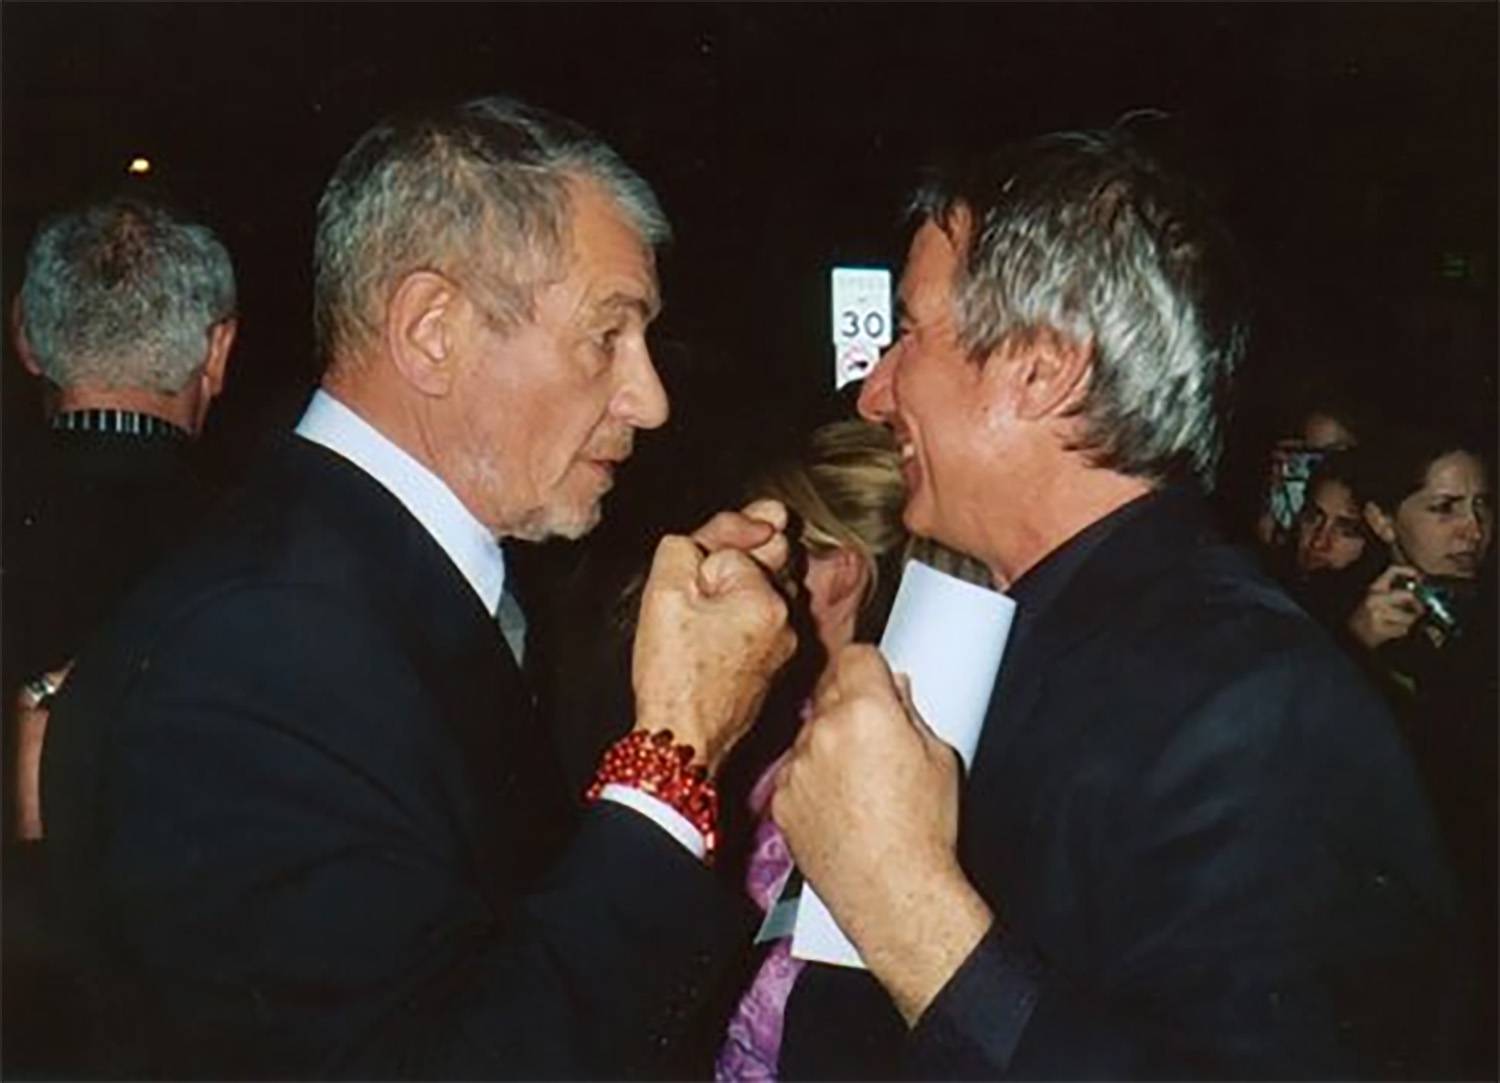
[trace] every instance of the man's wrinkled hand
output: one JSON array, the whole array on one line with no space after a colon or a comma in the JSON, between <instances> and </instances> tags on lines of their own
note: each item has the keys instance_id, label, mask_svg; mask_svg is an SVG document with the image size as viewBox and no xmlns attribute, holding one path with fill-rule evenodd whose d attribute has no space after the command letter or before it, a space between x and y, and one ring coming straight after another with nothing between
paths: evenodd
<instances>
[{"instance_id":1,"label":"man's wrinkled hand","mask_svg":"<svg viewBox=\"0 0 1500 1083\"><path fill-rule=\"evenodd\" d=\"M930 731L915 710L904 678L895 677L874 647L856 645L842 650L815 701L813 712L780 770L771 810L801 870L909 1022L913 1022L978 941L992 920L989 910L964 877L956 853L961 772L957 754Z\"/></svg>"},{"instance_id":2,"label":"man's wrinkled hand","mask_svg":"<svg viewBox=\"0 0 1500 1083\"><path fill-rule=\"evenodd\" d=\"M633 654L633 681L637 706L636 726L647 730L670 729L678 740L694 746L712 773L756 717L773 677L794 651L796 639L788 624L788 606L766 577L764 561L722 537L735 531L767 559L774 560L778 547L785 560L785 541L775 524L726 520L716 516L723 546L706 554L695 539L669 535L659 544L643 594Z\"/></svg>"},{"instance_id":3,"label":"man's wrinkled hand","mask_svg":"<svg viewBox=\"0 0 1500 1083\"><path fill-rule=\"evenodd\" d=\"M785 533L788 521L787 509L779 502L767 498L748 503L741 511L721 511L693 532L692 540L709 554L728 549L735 549L746 553L771 575L779 573L788 562L789 546Z\"/></svg>"}]
</instances>

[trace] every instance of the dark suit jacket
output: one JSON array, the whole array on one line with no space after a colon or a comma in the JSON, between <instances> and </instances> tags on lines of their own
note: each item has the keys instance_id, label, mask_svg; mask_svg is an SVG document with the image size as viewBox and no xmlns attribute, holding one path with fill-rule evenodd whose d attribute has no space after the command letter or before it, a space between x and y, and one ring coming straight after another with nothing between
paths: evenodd
<instances>
[{"instance_id":1,"label":"dark suit jacket","mask_svg":"<svg viewBox=\"0 0 1500 1083\"><path fill-rule=\"evenodd\" d=\"M109 975L106 1015L143 1039L105 1048L110 1073L191 1076L524 1077L658 1075L694 1005L742 934L738 903L676 842L636 812L604 804L585 813L575 832L547 743L496 625L447 556L396 500L363 472L322 447L290 438L182 559L150 580L84 655L55 709L42 775L54 880L90 962Z\"/></svg>"},{"instance_id":2,"label":"dark suit jacket","mask_svg":"<svg viewBox=\"0 0 1500 1083\"><path fill-rule=\"evenodd\" d=\"M47 430L17 451L22 461L11 470L15 483L5 500L4 632L5 686L10 691L22 680L66 662L136 581L198 525L213 492L195 466L187 437Z\"/></svg>"},{"instance_id":3,"label":"dark suit jacket","mask_svg":"<svg viewBox=\"0 0 1500 1083\"><path fill-rule=\"evenodd\" d=\"M1239 553L1218 541L1196 496L1176 489L1135 502L1073 539L1015 585L1018 614L964 798L959 851L968 875L999 915L999 923L951 979L909 1035L868 974L810 966L790 998L782 1065L786 1077L889 1076L903 1070L922 1078L1307 1078L1427 1076L1440 1069L1454 911L1453 888L1407 756L1383 704L1319 629Z\"/></svg>"},{"instance_id":4,"label":"dark suit jacket","mask_svg":"<svg viewBox=\"0 0 1500 1083\"><path fill-rule=\"evenodd\" d=\"M6 469L1 597L0 670L8 722L11 698L22 681L68 662L135 583L198 525L214 493L197 468L187 436L41 430L18 440ZM0 1004L3 1008L0 1074L67 1074L68 1054L78 1039L71 1007L78 993L58 964L41 893L41 844L12 842L14 807L2 801L4 831L4 946L0 953ZM16 727L5 726L0 762L7 784L14 767Z\"/></svg>"}]
</instances>

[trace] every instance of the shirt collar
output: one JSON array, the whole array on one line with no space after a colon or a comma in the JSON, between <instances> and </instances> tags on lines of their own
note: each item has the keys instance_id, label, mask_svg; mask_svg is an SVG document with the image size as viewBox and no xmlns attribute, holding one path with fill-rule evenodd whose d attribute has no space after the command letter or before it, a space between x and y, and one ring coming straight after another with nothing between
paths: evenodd
<instances>
[{"instance_id":1,"label":"shirt collar","mask_svg":"<svg viewBox=\"0 0 1500 1083\"><path fill-rule=\"evenodd\" d=\"M386 488L423 526L462 573L488 612L496 613L503 589L506 571L502 548L491 532L473 516L446 484L437 476L332 395L322 389L316 391L296 428L297 435L330 449L353 463Z\"/></svg>"},{"instance_id":2,"label":"shirt collar","mask_svg":"<svg viewBox=\"0 0 1500 1083\"><path fill-rule=\"evenodd\" d=\"M51 419L50 426L54 431L80 432L155 438L162 437L184 440L190 435L185 430L161 417L137 411L114 408L84 408L60 412Z\"/></svg>"},{"instance_id":3,"label":"shirt collar","mask_svg":"<svg viewBox=\"0 0 1500 1083\"><path fill-rule=\"evenodd\" d=\"M1022 611L1034 615L1044 610L1057 598L1094 551L1123 526L1136 518L1161 495L1158 489L1130 501L1089 525L1055 549L1013 583L1008 593Z\"/></svg>"}]
</instances>

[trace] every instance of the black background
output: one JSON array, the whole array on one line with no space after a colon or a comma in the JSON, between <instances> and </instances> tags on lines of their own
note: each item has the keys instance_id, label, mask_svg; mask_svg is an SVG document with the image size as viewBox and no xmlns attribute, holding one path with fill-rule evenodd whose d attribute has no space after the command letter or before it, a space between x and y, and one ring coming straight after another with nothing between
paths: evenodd
<instances>
[{"instance_id":1,"label":"black background","mask_svg":"<svg viewBox=\"0 0 1500 1083\"><path fill-rule=\"evenodd\" d=\"M1316 374L1336 366L1395 410L1459 411L1492 428L1495 395L1496 5L558 5L5 4L3 8L3 286L7 302L18 286L25 246L41 214L125 178L124 163L142 153L156 165L150 182L206 213L235 253L243 323L228 392L210 423L208 450L231 473L245 462L261 431L293 420L318 371L310 350L310 252L314 201L339 154L381 114L417 101L505 91L577 118L611 141L656 187L678 233L661 266L667 307L654 344L676 407L672 426L648 439L622 482L610 530L632 534L722 500L743 466L792 440L826 409L831 373L826 272L835 261L900 263L902 194L932 155L1061 127L1106 125L1131 108L1165 109L1176 142L1229 216L1254 273L1257 338L1243 384L1231 468L1252 464L1277 423L1275 407ZM35 387L8 353L3 364L7 473L20 468L12 434L37 416Z\"/></svg>"}]
</instances>

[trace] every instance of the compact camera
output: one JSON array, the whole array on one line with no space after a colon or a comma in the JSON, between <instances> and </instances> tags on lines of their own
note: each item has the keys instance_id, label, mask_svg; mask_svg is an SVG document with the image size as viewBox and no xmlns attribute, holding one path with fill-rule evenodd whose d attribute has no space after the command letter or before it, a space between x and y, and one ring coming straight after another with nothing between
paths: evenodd
<instances>
[{"instance_id":1,"label":"compact camera","mask_svg":"<svg viewBox=\"0 0 1500 1083\"><path fill-rule=\"evenodd\" d=\"M1445 633L1449 635L1455 634L1459 628L1459 623L1449 599L1444 591L1428 583L1409 576L1401 576L1392 581L1394 588L1408 590L1423 605L1428 619Z\"/></svg>"}]
</instances>

